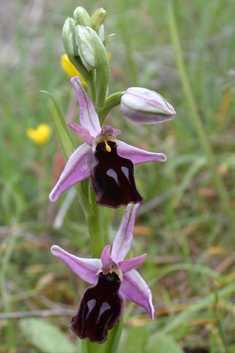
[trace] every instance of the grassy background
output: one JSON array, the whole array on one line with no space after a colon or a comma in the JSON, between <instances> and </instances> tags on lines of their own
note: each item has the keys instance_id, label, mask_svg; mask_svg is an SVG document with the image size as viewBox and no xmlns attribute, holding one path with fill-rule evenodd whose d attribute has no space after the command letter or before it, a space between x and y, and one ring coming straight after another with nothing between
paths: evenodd
<instances>
[{"instance_id":1,"label":"grassy background","mask_svg":"<svg viewBox=\"0 0 235 353\"><path fill-rule=\"evenodd\" d=\"M55 178L60 174L53 169L58 145L55 132L47 145L41 146L36 145L26 137L26 129L44 122L53 127L48 98L40 93L42 89L51 92L57 99L65 113L73 108L74 99L69 79L60 67L60 57L63 53L61 30L65 19L72 14L77 5L84 6L91 15L97 8L103 6L109 14L106 20L106 34L116 33L110 44L111 60L110 91L124 90L130 86L137 85L158 91L174 106L177 114L172 121L154 126L137 126L121 115L117 107L108 118L111 124L122 130L121 139L140 148L168 154L167 163L148 163L136 167L136 182L141 195L145 198L136 221L135 234L132 249L134 257L145 252L149 255L139 271L151 286L156 312L155 320L151 321L141 307L126 305L130 309L125 316L125 327L123 342L131 326L144 326L149 333L162 332L170 335L186 350L203 348L207 352L235 352L234 317L235 272L234 237L216 188L183 91L172 44L165 3L158 0L129 0L128 5L123 1L83 1L75 4L72 0L62 1L43 0L27 1L5 0L1 5L0 32L1 55L0 60L0 114L1 118L0 141L0 219L1 293L0 312L42 311L56 309L74 310L85 288L85 284L78 278L60 261L52 256L49 249L52 244L57 244L80 256L89 256L90 252L87 230L82 212L75 197L60 229L53 229L53 222L66 196L62 196L54 206L49 204L48 195ZM203 1L175 0L174 9L186 68L198 111L217 163L217 171L224 183L230 197L230 207L234 209L234 144L234 95L235 61L234 5L232 0L215 0ZM24 336L18 319L0 319L0 352L40 352ZM69 316L49 316L46 320L61 328L70 340L75 340L69 329ZM110 210L110 236L114 237L122 215L120 210ZM73 121L78 122L78 113L75 109Z\"/></svg>"}]
</instances>

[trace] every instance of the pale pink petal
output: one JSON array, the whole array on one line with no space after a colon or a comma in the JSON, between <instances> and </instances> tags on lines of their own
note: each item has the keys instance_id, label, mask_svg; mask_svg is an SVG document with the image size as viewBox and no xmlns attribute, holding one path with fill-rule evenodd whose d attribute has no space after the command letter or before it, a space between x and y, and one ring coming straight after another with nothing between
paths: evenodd
<instances>
[{"instance_id":1,"label":"pale pink petal","mask_svg":"<svg viewBox=\"0 0 235 353\"><path fill-rule=\"evenodd\" d=\"M133 163L134 165L147 162L154 161L164 162L167 158L165 154L161 153L155 153L146 151L133 146L119 140L115 140L117 141L117 151L118 155L124 158L130 159Z\"/></svg>"},{"instance_id":2,"label":"pale pink petal","mask_svg":"<svg viewBox=\"0 0 235 353\"><path fill-rule=\"evenodd\" d=\"M80 112L80 125L87 128L89 131L91 136L95 137L100 133L101 129L99 119L94 107L81 83L79 76L76 76L71 79L71 82L78 96Z\"/></svg>"},{"instance_id":3,"label":"pale pink petal","mask_svg":"<svg viewBox=\"0 0 235 353\"><path fill-rule=\"evenodd\" d=\"M118 266L119 266L123 274L130 271L136 267L142 264L146 257L146 254L143 254L143 255L133 258L118 262Z\"/></svg>"},{"instance_id":4,"label":"pale pink petal","mask_svg":"<svg viewBox=\"0 0 235 353\"><path fill-rule=\"evenodd\" d=\"M80 258L73 255L67 252L58 246L54 245L51 248L51 252L69 266L72 271L76 274L83 280L90 284L96 284L98 279L97 275L96 275L102 265L100 259L92 259Z\"/></svg>"},{"instance_id":5,"label":"pale pink petal","mask_svg":"<svg viewBox=\"0 0 235 353\"><path fill-rule=\"evenodd\" d=\"M121 133L121 130L114 128L112 128L113 132L113 135L116 136Z\"/></svg>"},{"instance_id":6,"label":"pale pink petal","mask_svg":"<svg viewBox=\"0 0 235 353\"><path fill-rule=\"evenodd\" d=\"M150 289L147 284L141 276L136 270L131 270L131 271L124 274L123 277L123 281L120 289L120 293L127 299L132 301L145 308L149 314L152 320L153 318L154 320L154 308L152 302L152 294Z\"/></svg>"},{"instance_id":7,"label":"pale pink petal","mask_svg":"<svg viewBox=\"0 0 235 353\"><path fill-rule=\"evenodd\" d=\"M90 176L90 169L95 166L96 162L90 146L85 143L77 148L69 158L61 175L57 183L49 195L49 199L54 202L58 199L63 192L76 183L80 181L85 179Z\"/></svg>"},{"instance_id":8,"label":"pale pink petal","mask_svg":"<svg viewBox=\"0 0 235 353\"><path fill-rule=\"evenodd\" d=\"M131 204L127 205L126 213L121 224L116 237L115 237L112 248L111 256L114 262L118 263L124 259L130 248L132 239L133 237L133 230L135 221L135 217L137 210L139 206L139 203L135 205Z\"/></svg>"},{"instance_id":9,"label":"pale pink petal","mask_svg":"<svg viewBox=\"0 0 235 353\"><path fill-rule=\"evenodd\" d=\"M90 146L92 146L93 140L94 142L94 137L91 136L88 129L82 126L78 125L74 123L68 122L70 123L67 123L68 126L80 136L83 140L85 142Z\"/></svg>"},{"instance_id":10,"label":"pale pink petal","mask_svg":"<svg viewBox=\"0 0 235 353\"><path fill-rule=\"evenodd\" d=\"M101 261L103 265L106 261L112 261L112 259L110 255L110 245L107 245L103 250L101 256Z\"/></svg>"}]
</instances>

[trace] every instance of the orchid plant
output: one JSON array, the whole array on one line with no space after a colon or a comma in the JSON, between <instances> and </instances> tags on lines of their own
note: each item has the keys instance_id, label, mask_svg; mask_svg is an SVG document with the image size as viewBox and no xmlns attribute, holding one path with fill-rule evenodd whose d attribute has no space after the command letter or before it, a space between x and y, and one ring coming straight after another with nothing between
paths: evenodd
<instances>
[{"instance_id":1,"label":"orchid plant","mask_svg":"<svg viewBox=\"0 0 235 353\"><path fill-rule=\"evenodd\" d=\"M142 277L134 268L142 264L146 255L124 259L130 250L136 213L140 203L144 201L136 187L134 173L134 166L141 163L156 161L163 162L167 160L165 154L146 151L128 144L115 137L122 131L105 124L105 118L112 109L120 104L120 110L124 116L139 124L152 124L166 121L172 119L175 114L174 108L159 93L140 87L130 87L126 91L118 92L108 95L110 71L107 53L109 42L112 36L104 37L104 22L107 12L102 8L97 10L91 17L83 7L76 7L73 18L68 18L65 22L62 33L63 42L66 53L61 63L66 63L66 72L75 73L71 80L72 85L77 94L80 112L79 124L70 122L66 125L62 112L54 97L50 93L44 92L50 97L54 122L63 154L67 162L61 176L51 192L49 197L51 201L55 201L69 188L74 185L78 193L79 199L85 215L89 232L92 258L88 259L77 257L54 245L51 250L54 255L60 258L81 278L93 286L86 289L80 301L77 314L71 319L71 330L82 339L86 339L91 342L104 343L107 339L109 330L118 323L122 315L124 307L124 299L128 299L144 307L153 320L154 314L151 291ZM110 252L109 240L104 235L108 233L102 220L102 206L117 208L121 206L126 206L126 212ZM72 130L85 142L77 147L73 140L68 127ZM88 188L86 180L90 180ZM93 352L92 347L88 352Z\"/></svg>"}]
</instances>

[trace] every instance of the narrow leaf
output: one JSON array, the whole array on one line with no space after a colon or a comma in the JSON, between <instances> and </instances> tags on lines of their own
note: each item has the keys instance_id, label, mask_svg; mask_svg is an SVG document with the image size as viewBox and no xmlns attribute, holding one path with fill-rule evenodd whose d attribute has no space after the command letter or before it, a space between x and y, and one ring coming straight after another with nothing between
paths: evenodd
<instances>
[{"instance_id":1,"label":"narrow leaf","mask_svg":"<svg viewBox=\"0 0 235 353\"><path fill-rule=\"evenodd\" d=\"M63 155L66 161L67 161L70 156L74 151L76 147L73 140L68 127L66 123L61 109L59 105L53 95L46 91L40 91L46 94L50 98L52 115L59 141ZM85 194L82 187L82 182L75 184L75 188L78 194L80 203L82 207L85 214L90 215L94 213L88 201L88 197Z\"/></svg>"},{"instance_id":2,"label":"narrow leaf","mask_svg":"<svg viewBox=\"0 0 235 353\"><path fill-rule=\"evenodd\" d=\"M177 343L170 337L166 336L162 334L159 334L152 336L149 341L147 348L145 351L147 353L183 353L183 351Z\"/></svg>"},{"instance_id":3,"label":"narrow leaf","mask_svg":"<svg viewBox=\"0 0 235 353\"><path fill-rule=\"evenodd\" d=\"M127 346L126 344L127 353L133 353L140 352L144 352L148 341L149 335L148 331L143 327L131 327L129 330L127 340Z\"/></svg>"},{"instance_id":4,"label":"narrow leaf","mask_svg":"<svg viewBox=\"0 0 235 353\"><path fill-rule=\"evenodd\" d=\"M40 91L45 94L50 98L51 104L51 108L53 119L58 137L62 152L65 159L67 161L71 154L73 153L75 149L75 145L70 133L69 129L65 121L62 111L53 95L48 92L44 91Z\"/></svg>"},{"instance_id":5,"label":"narrow leaf","mask_svg":"<svg viewBox=\"0 0 235 353\"><path fill-rule=\"evenodd\" d=\"M33 345L41 351L47 353L76 353L76 348L60 330L56 327L50 323L43 319L37 318L28 318L20 320L20 327L22 332Z\"/></svg>"}]
</instances>

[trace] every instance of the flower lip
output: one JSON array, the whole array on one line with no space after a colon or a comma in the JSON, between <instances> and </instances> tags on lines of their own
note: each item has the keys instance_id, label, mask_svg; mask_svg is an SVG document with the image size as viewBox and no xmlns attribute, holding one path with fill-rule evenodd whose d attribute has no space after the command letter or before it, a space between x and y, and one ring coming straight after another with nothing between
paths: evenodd
<instances>
[{"instance_id":1,"label":"flower lip","mask_svg":"<svg viewBox=\"0 0 235 353\"><path fill-rule=\"evenodd\" d=\"M93 287L88 287L84 293L79 305L77 315L72 318L71 323L71 329L76 335L82 339L87 339L92 342L102 343L107 340L108 330L109 330L118 323L122 315L124 307L124 298L119 292L121 282L117 274L113 272L106 275L102 273L99 274L97 284Z\"/></svg>"},{"instance_id":2,"label":"flower lip","mask_svg":"<svg viewBox=\"0 0 235 353\"><path fill-rule=\"evenodd\" d=\"M105 143L99 143L96 148L95 157L97 163L90 171L90 178L93 190L97 196L96 205L109 205L109 207L117 208L122 205L126 205L129 203L139 203L145 201L138 192L136 186L134 176L134 166L130 159L120 157L117 152L117 147L116 143L109 140L108 143L110 150L108 150Z\"/></svg>"}]
</instances>

